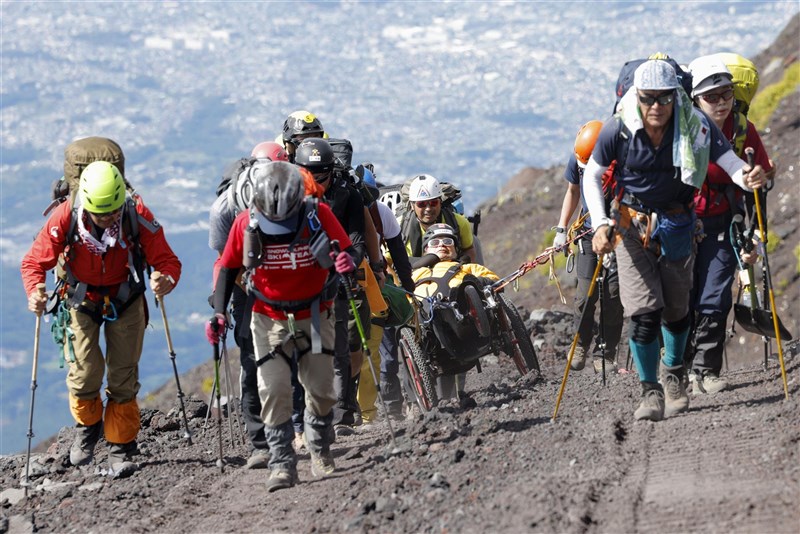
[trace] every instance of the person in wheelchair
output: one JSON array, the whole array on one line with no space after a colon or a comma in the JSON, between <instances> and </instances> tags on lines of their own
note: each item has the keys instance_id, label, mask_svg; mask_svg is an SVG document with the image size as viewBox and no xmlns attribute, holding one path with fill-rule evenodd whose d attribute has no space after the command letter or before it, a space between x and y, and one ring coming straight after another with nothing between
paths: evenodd
<instances>
[{"instance_id":1,"label":"person in wheelchair","mask_svg":"<svg viewBox=\"0 0 800 534\"><path fill-rule=\"evenodd\" d=\"M456 376L474 367L477 362L478 350L491 342L491 330L483 302L483 286L490 285L499 279L495 273L480 264L470 263L468 257L464 256L459 260L459 241L457 232L450 225L439 223L430 226L423 236L423 251L422 266L413 271L412 277L416 285L415 294L422 299L421 321L425 329L432 332L435 336L428 336L423 348L442 370L443 375L436 380L440 398L452 397L454 384L459 394L463 392L464 380L462 374L457 381Z\"/></svg>"}]
</instances>

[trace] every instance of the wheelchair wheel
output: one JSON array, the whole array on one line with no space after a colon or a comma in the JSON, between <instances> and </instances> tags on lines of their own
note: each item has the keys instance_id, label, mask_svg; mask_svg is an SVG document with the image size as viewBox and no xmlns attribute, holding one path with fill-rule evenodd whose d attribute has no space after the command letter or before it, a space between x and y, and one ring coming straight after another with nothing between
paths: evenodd
<instances>
[{"instance_id":1,"label":"wheelchair wheel","mask_svg":"<svg viewBox=\"0 0 800 534\"><path fill-rule=\"evenodd\" d=\"M504 350L512 359L521 375L525 375L533 369L540 373L540 368L537 356L529 334L520 315L514 304L503 294L497 294L500 305L499 316L503 330Z\"/></svg>"},{"instance_id":2,"label":"wheelchair wheel","mask_svg":"<svg viewBox=\"0 0 800 534\"><path fill-rule=\"evenodd\" d=\"M430 411L438 401L435 386L435 379L429 362L415 339L414 331L409 328L401 328L399 339L400 352L406 369L407 385L419 407L424 412Z\"/></svg>"},{"instance_id":3,"label":"wheelchair wheel","mask_svg":"<svg viewBox=\"0 0 800 534\"><path fill-rule=\"evenodd\" d=\"M465 285L463 293L468 313L472 320L480 337L488 339L491 335L491 325L482 300L476 288L471 285Z\"/></svg>"}]
</instances>

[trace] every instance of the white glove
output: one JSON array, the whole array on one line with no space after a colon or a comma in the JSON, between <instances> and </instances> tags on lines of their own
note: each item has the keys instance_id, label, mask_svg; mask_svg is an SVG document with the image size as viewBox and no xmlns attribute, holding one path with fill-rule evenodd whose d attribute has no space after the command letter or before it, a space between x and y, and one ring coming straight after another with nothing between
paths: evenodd
<instances>
[{"instance_id":1,"label":"white glove","mask_svg":"<svg viewBox=\"0 0 800 534\"><path fill-rule=\"evenodd\" d=\"M553 240L552 247L560 247L564 245L567 241L567 235L566 231L562 229L563 231L557 231Z\"/></svg>"}]
</instances>

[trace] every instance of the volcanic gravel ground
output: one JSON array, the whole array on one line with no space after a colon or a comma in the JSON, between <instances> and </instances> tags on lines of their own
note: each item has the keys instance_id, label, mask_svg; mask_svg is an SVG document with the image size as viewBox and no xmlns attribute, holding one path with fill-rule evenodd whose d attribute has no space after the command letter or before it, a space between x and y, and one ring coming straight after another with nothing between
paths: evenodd
<instances>
[{"instance_id":1,"label":"volcanic gravel ground","mask_svg":"<svg viewBox=\"0 0 800 534\"><path fill-rule=\"evenodd\" d=\"M519 376L506 355L484 357L482 373L469 372L466 398L441 402L438 408L394 423L398 448L394 450L385 421L359 430L352 436L338 437L333 447L337 469L329 479L313 479L307 453L299 454L300 485L270 494L264 486L269 471L244 469L248 453L244 444L231 445L227 419L223 419L224 473L217 467L218 435L214 417L204 430L205 402L191 398L187 405L194 445L186 444L177 411L144 410L138 460L142 469L126 479L112 479L104 474L106 455L102 439L94 464L84 468L68 467L68 450L74 431L65 427L46 453L35 455L34 478L26 500L20 487L26 457L19 455L0 459L1 532L523 532L646 532L650 531L725 532L797 532L800 525L800 502L798 358L787 355L790 399L785 401L778 363L772 359L766 372L759 363L728 372L731 389L714 396L693 396L689 412L658 423L634 422L632 414L640 394L636 373L609 375L606 387L591 367L570 374L555 423L551 419L564 370L563 352L541 351L543 376Z\"/></svg>"}]
</instances>

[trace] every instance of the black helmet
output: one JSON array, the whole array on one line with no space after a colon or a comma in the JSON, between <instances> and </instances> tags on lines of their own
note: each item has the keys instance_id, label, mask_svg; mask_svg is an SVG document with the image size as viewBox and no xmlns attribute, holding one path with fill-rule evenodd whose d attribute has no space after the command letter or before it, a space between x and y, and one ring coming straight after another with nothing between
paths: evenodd
<instances>
[{"instance_id":1,"label":"black helmet","mask_svg":"<svg viewBox=\"0 0 800 534\"><path fill-rule=\"evenodd\" d=\"M450 237L454 240L455 248L458 253L460 250L460 245L458 233L450 225L442 223L436 223L428 227L422 238L422 249L425 250L430 240L436 238Z\"/></svg>"},{"instance_id":2,"label":"black helmet","mask_svg":"<svg viewBox=\"0 0 800 534\"><path fill-rule=\"evenodd\" d=\"M304 182L299 169L295 166L287 162L266 162L255 164L250 172L254 185L254 194L253 203L256 210L255 214L262 232L272 235L290 233L296 229L305 193Z\"/></svg>"},{"instance_id":3,"label":"black helmet","mask_svg":"<svg viewBox=\"0 0 800 534\"><path fill-rule=\"evenodd\" d=\"M320 137L324 136L324 129L318 118L312 113L306 110L299 110L290 114L284 122L282 137L285 145L290 142L294 142L294 138L301 135L306 136L314 134Z\"/></svg>"},{"instance_id":4,"label":"black helmet","mask_svg":"<svg viewBox=\"0 0 800 534\"><path fill-rule=\"evenodd\" d=\"M321 138L309 138L301 141L296 150L294 163L309 170L313 174L319 174L332 171L334 167L335 155L328 141Z\"/></svg>"}]
</instances>

